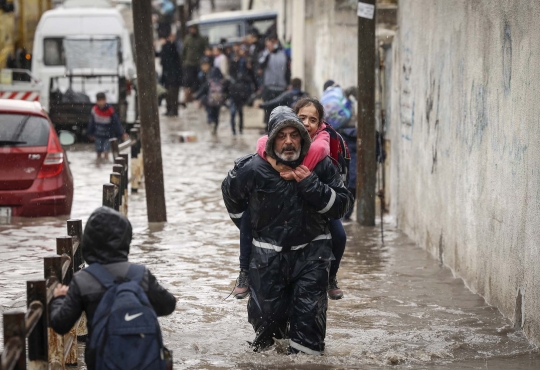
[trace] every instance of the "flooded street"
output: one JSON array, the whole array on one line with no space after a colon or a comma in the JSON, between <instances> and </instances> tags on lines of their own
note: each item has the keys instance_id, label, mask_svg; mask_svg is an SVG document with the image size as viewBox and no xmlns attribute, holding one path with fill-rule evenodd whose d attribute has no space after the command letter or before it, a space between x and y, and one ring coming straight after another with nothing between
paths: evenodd
<instances>
[{"instance_id":1,"label":"flooded street","mask_svg":"<svg viewBox=\"0 0 540 370\"><path fill-rule=\"evenodd\" d=\"M131 261L145 264L178 299L175 313L160 320L166 344L173 352L176 368L185 369L257 368L322 369L349 368L376 369L390 365L415 369L538 369L539 353L494 307L488 306L481 297L471 293L463 283L422 249L417 248L402 232L385 224L385 244L381 243L380 228L361 228L355 223L346 224L348 243L338 277L346 298L340 301L330 301L329 307L325 356L284 355L279 347L261 354L251 352L246 343L254 338L253 330L247 321L246 300L227 299L238 273L238 231L229 218L222 201L220 185L236 158L253 151L259 130L248 130L243 136L232 138L228 122L228 112L222 111L222 121L217 139L211 137L202 112L191 106L177 119L162 119L163 156L168 223L147 225L144 191L129 196L129 218L135 228L130 257ZM9 225L0 225L0 311L25 307L25 281L42 278L42 258L55 252L55 238L66 234L66 218L14 219ZM108 179L112 164L96 165L92 145L78 144L68 152L75 183L75 195L71 218L81 218L84 223L93 209L101 205L101 187ZM180 143L176 132L186 130L198 132L198 143Z\"/></svg>"}]
</instances>

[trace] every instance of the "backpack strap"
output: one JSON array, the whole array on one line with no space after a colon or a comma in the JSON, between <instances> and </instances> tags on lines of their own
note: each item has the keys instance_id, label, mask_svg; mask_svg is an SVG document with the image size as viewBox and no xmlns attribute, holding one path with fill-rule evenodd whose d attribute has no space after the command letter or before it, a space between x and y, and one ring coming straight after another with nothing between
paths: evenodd
<instances>
[{"instance_id":1,"label":"backpack strap","mask_svg":"<svg viewBox=\"0 0 540 370\"><path fill-rule=\"evenodd\" d=\"M138 283L139 284L141 284L142 280L143 280L145 271L146 269L144 265L132 264L131 265L126 276L130 281L134 281Z\"/></svg>"},{"instance_id":2,"label":"backpack strap","mask_svg":"<svg viewBox=\"0 0 540 370\"><path fill-rule=\"evenodd\" d=\"M115 285L115 277L105 268L101 264L97 263L93 263L83 270L89 273L103 285L107 289Z\"/></svg>"}]
</instances>

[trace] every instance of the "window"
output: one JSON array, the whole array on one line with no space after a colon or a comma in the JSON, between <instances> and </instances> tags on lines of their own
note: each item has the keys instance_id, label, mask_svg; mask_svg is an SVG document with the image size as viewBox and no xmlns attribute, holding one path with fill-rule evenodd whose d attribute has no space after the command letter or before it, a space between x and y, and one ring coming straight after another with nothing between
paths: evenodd
<instances>
[{"instance_id":1,"label":"window","mask_svg":"<svg viewBox=\"0 0 540 370\"><path fill-rule=\"evenodd\" d=\"M201 34L208 37L210 44L219 44L221 39L225 39L228 41L238 41L241 37L241 31L242 23L217 23L219 24L205 25L201 25Z\"/></svg>"},{"instance_id":2,"label":"window","mask_svg":"<svg viewBox=\"0 0 540 370\"><path fill-rule=\"evenodd\" d=\"M65 65L65 55L63 45L63 38L45 38L44 41L44 65L49 66L61 66Z\"/></svg>"},{"instance_id":3,"label":"window","mask_svg":"<svg viewBox=\"0 0 540 370\"><path fill-rule=\"evenodd\" d=\"M274 18L270 19L250 21L249 22L249 29L253 28L257 29L260 35L264 37L273 34L277 34L277 29L276 20L277 19Z\"/></svg>"},{"instance_id":4,"label":"window","mask_svg":"<svg viewBox=\"0 0 540 370\"><path fill-rule=\"evenodd\" d=\"M43 146L47 146L50 128L47 120L41 117L17 114L0 114L0 146L13 146L22 147Z\"/></svg>"}]
</instances>

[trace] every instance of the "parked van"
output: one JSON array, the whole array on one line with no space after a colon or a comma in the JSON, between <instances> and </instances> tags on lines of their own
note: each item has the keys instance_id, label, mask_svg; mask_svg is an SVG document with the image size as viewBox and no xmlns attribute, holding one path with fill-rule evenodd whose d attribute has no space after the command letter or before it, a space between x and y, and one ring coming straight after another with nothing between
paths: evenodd
<instances>
[{"instance_id":1,"label":"parked van","mask_svg":"<svg viewBox=\"0 0 540 370\"><path fill-rule=\"evenodd\" d=\"M56 9L45 12L41 18L35 34L32 65L32 72L35 77L42 81L43 88L40 94L40 102L46 111L50 112L50 96L51 80L58 80L57 77L67 76L74 71L67 71L66 62L66 54L64 48L64 40L77 38L90 40L95 39L112 38L118 40L119 50L118 75L127 80L126 113L126 124L134 123L136 118L136 105L135 92L131 90L130 80L136 76L136 70L130 35L119 12L114 8L85 7L75 8L61 7ZM101 88L104 92L117 90L117 81L109 87L105 86L107 80L98 78L99 86L89 86L87 80L80 86L74 86L74 81L67 82L60 86L61 93L65 93L68 88L84 93L86 91L91 103L95 103L95 91ZM100 74L91 68L77 71L78 75L96 76ZM107 97L115 100L115 97Z\"/></svg>"},{"instance_id":2,"label":"parked van","mask_svg":"<svg viewBox=\"0 0 540 370\"><path fill-rule=\"evenodd\" d=\"M251 29L256 29L263 38L273 33L277 35L277 19L278 13L275 11L264 11L248 10L246 11L232 11L215 13L201 16L200 19L188 22L187 26L198 25L200 34L208 37L209 43L213 45L219 44L223 38L227 43L233 43L242 41Z\"/></svg>"}]
</instances>

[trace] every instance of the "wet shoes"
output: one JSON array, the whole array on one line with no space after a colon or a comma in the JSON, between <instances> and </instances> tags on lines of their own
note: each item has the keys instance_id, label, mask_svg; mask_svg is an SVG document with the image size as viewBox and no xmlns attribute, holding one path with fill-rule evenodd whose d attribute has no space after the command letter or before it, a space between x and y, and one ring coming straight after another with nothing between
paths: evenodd
<instances>
[{"instance_id":1,"label":"wet shoes","mask_svg":"<svg viewBox=\"0 0 540 370\"><path fill-rule=\"evenodd\" d=\"M249 284L248 271L246 270L241 270L237 280L237 282L233 292L234 297L237 299L244 299L249 293Z\"/></svg>"},{"instance_id":2,"label":"wet shoes","mask_svg":"<svg viewBox=\"0 0 540 370\"><path fill-rule=\"evenodd\" d=\"M343 291L338 287L337 276L333 276L329 278L328 288L327 291L329 299L334 300L338 300L342 298L343 298Z\"/></svg>"}]
</instances>

